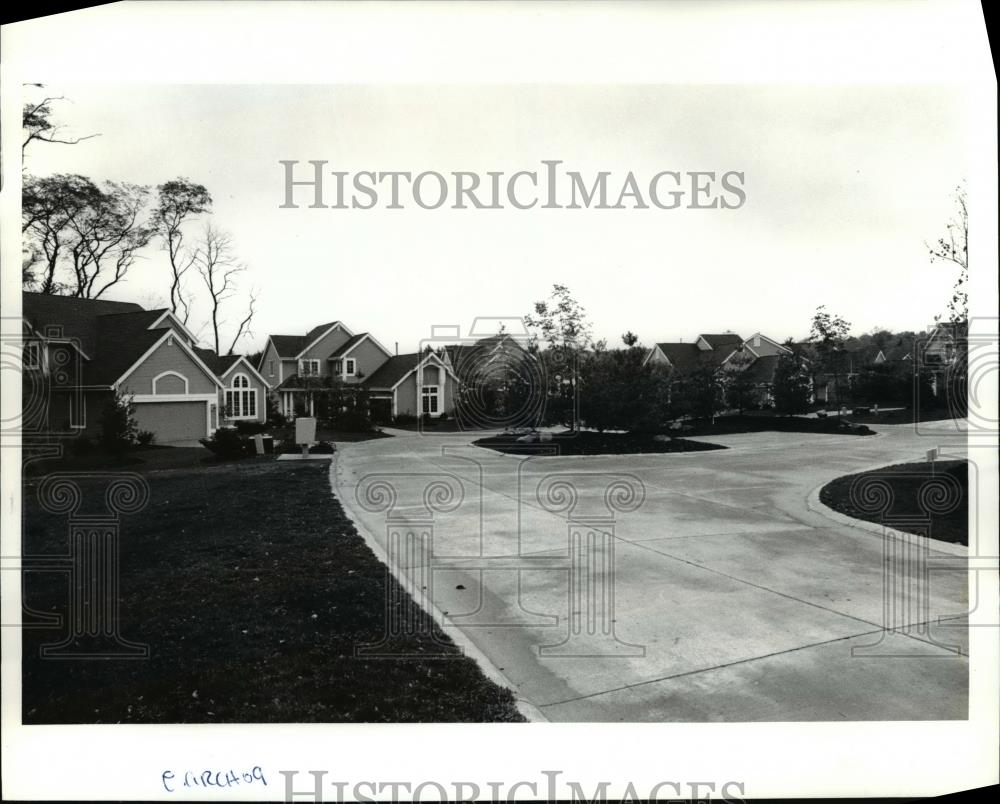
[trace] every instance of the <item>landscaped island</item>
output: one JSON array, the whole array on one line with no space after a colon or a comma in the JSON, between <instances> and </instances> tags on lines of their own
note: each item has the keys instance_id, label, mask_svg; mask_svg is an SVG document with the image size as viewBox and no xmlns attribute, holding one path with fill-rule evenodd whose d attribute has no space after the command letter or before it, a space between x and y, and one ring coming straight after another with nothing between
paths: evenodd
<instances>
[{"instance_id":1,"label":"landscaped island","mask_svg":"<svg viewBox=\"0 0 1000 804\"><path fill-rule=\"evenodd\" d=\"M507 454L532 455L544 455L549 454L561 456L690 452L725 449L722 445L700 442L679 438L664 438L660 440L650 435L640 434L581 431L567 431L543 436L527 441L520 441L525 436L516 434L502 434L483 438L472 442L477 446L488 448Z\"/></svg>"},{"instance_id":2,"label":"landscaped island","mask_svg":"<svg viewBox=\"0 0 1000 804\"><path fill-rule=\"evenodd\" d=\"M930 531L920 533L942 541L968 545L968 490L969 472L967 460L943 460L934 462L906 463L893 465L871 471L839 477L821 488L820 501L835 511L854 518L894 527L893 522L898 522L901 530L908 530L904 522L929 517Z\"/></svg>"}]
</instances>

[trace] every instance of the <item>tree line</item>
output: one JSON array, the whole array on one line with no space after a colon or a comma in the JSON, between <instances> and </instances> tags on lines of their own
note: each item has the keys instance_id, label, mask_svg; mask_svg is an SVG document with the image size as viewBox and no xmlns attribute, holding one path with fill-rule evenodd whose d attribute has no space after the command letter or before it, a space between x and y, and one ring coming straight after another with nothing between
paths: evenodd
<instances>
[{"instance_id":1,"label":"tree line","mask_svg":"<svg viewBox=\"0 0 1000 804\"><path fill-rule=\"evenodd\" d=\"M196 333L208 328L213 347L218 354L232 354L242 338L249 336L257 299L253 289L245 289L241 280L248 267L239 259L231 236L205 217L212 214L212 196L205 186L182 176L152 187L129 183L97 180L78 174L33 175L25 170L22 185L22 283L24 290L98 300L126 279L147 250L157 248L165 251L170 272L163 280L171 312L189 328L196 316L200 318ZM53 105L64 98L51 96L24 105L22 153L25 158L34 143L74 145L100 135L67 138L54 118ZM199 218L203 223L197 236L189 240L188 231Z\"/></svg>"}]
</instances>

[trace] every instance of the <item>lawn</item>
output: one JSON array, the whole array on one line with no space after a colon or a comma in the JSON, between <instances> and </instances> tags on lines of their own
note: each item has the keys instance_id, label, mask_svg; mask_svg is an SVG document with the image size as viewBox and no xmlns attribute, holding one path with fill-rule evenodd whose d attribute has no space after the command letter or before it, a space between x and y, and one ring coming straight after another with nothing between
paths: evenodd
<instances>
[{"instance_id":1,"label":"lawn","mask_svg":"<svg viewBox=\"0 0 1000 804\"><path fill-rule=\"evenodd\" d=\"M920 517L924 515L919 503L921 487L935 478L946 474L945 482L953 479L960 490L961 501L953 511L931 516L931 536L942 541L968 545L968 462L964 460L945 461L898 464L863 473L843 476L832 481L820 490L820 500L834 510L851 517L881 524L881 515L862 509L852 498L851 486L865 478L879 478L887 484L892 494L892 501L885 515L887 524L891 526L893 518Z\"/></svg>"},{"instance_id":2,"label":"lawn","mask_svg":"<svg viewBox=\"0 0 1000 804\"><path fill-rule=\"evenodd\" d=\"M488 681L473 660L460 656L450 639L429 622L407 641L407 652L435 651L435 638L448 644L449 658L392 659L354 658L355 646L377 641L383 632L386 593L406 597L363 541L329 489L328 464L283 462L266 457L147 474L151 498L145 510L121 520L120 633L127 639L149 644L152 656L145 660L41 660L39 646L62 639L61 629L23 631L23 719L26 724L87 723L385 722L520 721L511 692ZM24 496L26 554L56 555L67 551L67 521L41 511L37 502L38 479L27 479ZM25 602L37 611L66 614L67 578L55 571L25 574ZM100 478L82 481L84 504L104 500Z\"/></svg>"},{"instance_id":3,"label":"lawn","mask_svg":"<svg viewBox=\"0 0 1000 804\"><path fill-rule=\"evenodd\" d=\"M553 433L550 441L531 443L522 443L515 440L520 436L513 434L504 434L477 439L472 444L508 454L537 455L554 454L563 456L584 455L612 455L686 452L725 449L722 445L699 442L680 438L665 440L654 440L653 436L648 434L614 433L600 433L591 431Z\"/></svg>"}]
</instances>

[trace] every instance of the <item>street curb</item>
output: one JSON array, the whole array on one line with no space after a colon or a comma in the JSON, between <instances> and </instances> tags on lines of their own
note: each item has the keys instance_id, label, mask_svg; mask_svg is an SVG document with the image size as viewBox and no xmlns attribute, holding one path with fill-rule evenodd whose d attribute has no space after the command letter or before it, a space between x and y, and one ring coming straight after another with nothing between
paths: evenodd
<instances>
[{"instance_id":1,"label":"street curb","mask_svg":"<svg viewBox=\"0 0 1000 804\"><path fill-rule=\"evenodd\" d=\"M464 632L449 621L445 614L431 601L425 608L437 624L462 650L464 655L472 659L479 667L485 676L498 685L510 690L515 696L517 709L528 722L550 722L539 708L522 696L517 688ZM389 568L389 559L384 549L355 514L352 506L337 491L336 473L338 468L339 451L330 465L329 478L332 493L336 496L346 514L367 545L384 565ZM419 591L414 583L407 577L393 572L393 576L403 589L415 600L419 599Z\"/></svg>"},{"instance_id":2,"label":"street curb","mask_svg":"<svg viewBox=\"0 0 1000 804\"><path fill-rule=\"evenodd\" d=\"M806 499L807 509L839 524L844 525L882 537L889 531L908 532L889 526L884 526L864 520L854 518L838 512L821 502L820 493L823 488L837 478L833 478L818 485L809 492ZM968 547L962 545L931 538L918 534L907 534L918 541L920 545L932 550L960 557L968 557ZM885 467L885 463L881 463L849 474L860 474Z\"/></svg>"}]
</instances>

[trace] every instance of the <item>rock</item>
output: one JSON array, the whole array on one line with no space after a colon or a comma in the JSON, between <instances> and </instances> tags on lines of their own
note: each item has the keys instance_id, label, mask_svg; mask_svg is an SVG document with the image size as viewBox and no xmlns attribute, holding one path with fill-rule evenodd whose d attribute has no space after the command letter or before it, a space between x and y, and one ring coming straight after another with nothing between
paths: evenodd
<instances>
[{"instance_id":1,"label":"rock","mask_svg":"<svg viewBox=\"0 0 1000 804\"><path fill-rule=\"evenodd\" d=\"M540 442L552 442L552 434L549 432L543 432L537 435Z\"/></svg>"},{"instance_id":2,"label":"rock","mask_svg":"<svg viewBox=\"0 0 1000 804\"><path fill-rule=\"evenodd\" d=\"M655 442L668 442L672 440L672 436L661 434L657 434L659 435L654 435L652 440Z\"/></svg>"},{"instance_id":3,"label":"rock","mask_svg":"<svg viewBox=\"0 0 1000 804\"><path fill-rule=\"evenodd\" d=\"M531 433L519 437L515 440L519 443L535 443L537 440L537 434Z\"/></svg>"}]
</instances>

